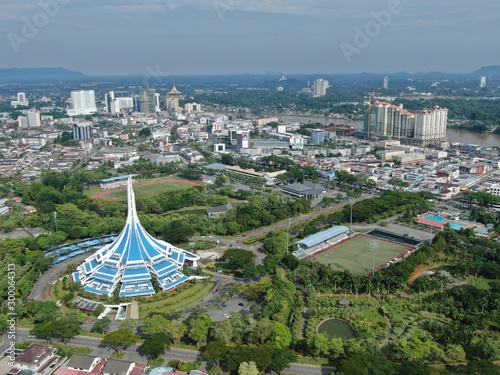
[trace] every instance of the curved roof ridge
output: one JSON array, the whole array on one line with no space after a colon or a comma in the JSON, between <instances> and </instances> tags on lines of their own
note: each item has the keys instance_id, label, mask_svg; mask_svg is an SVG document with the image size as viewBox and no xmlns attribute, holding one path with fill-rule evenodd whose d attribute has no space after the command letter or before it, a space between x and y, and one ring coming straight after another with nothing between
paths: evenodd
<instances>
[{"instance_id":1,"label":"curved roof ridge","mask_svg":"<svg viewBox=\"0 0 500 375\"><path fill-rule=\"evenodd\" d=\"M141 265L147 268L150 277L157 276L156 270L152 267L152 263L157 263L164 259L176 266L175 272L181 272L185 259L193 263L194 268L199 256L174 246L167 242L156 238L147 232L141 224L136 211L135 196L132 186L132 176L129 176L127 184L127 196L128 212L125 225L118 237L111 243L106 245L96 253L86 258L73 275L74 280L82 283L89 291L93 291L98 294L106 294L111 295L120 282L129 285L125 291L120 290L120 296L132 296L145 295L144 289L135 290L132 284L144 279L143 275L138 280L131 280L129 275L125 281L123 275L125 270L135 268ZM114 279L112 287L105 291L96 289L90 284L100 277L97 274L102 267L116 268L116 279ZM184 255L180 257L177 252ZM176 254L172 256L174 249Z\"/></svg>"}]
</instances>

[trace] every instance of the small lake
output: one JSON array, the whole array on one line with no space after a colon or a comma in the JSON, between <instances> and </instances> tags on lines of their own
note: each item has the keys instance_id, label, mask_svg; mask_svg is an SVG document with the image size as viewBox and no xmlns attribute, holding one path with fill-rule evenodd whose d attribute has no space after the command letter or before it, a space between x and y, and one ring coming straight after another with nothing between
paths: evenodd
<instances>
[{"instance_id":1,"label":"small lake","mask_svg":"<svg viewBox=\"0 0 500 375\"><path fill-rule=\"evenodd\" d=\"M344 339L356 338L356 334L354 330L351 325L346 322L342 320L333 318L325 321L318 327L318 332L324 334L329 337L338 337Z\"/></svg>"}]
</instances>

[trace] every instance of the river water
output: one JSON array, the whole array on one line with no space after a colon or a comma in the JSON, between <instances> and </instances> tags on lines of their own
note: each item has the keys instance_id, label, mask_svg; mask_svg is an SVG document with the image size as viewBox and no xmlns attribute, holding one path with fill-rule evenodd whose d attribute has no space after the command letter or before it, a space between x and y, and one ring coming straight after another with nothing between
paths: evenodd
<instances>
[{"instance_id":1,"label":"river water","mask_svg":"<svg viewBox=\"0 0 500 375\"><path fill-rule=\"evenodd\" d=\"M476 133L465 130L447 128L447 135L448 141L452 143L456 142L468 144L477 144L483 146L500 146L500 135L488 133ZM320 122L321 124L328 125L333 122L336 125L345 125L354 127L357 130L363 130L363 121L339 119L328 117L302 116L276 115L281 121L288 122L300 122L304 123L313 122Z\"/></svg>"}]
</instances>

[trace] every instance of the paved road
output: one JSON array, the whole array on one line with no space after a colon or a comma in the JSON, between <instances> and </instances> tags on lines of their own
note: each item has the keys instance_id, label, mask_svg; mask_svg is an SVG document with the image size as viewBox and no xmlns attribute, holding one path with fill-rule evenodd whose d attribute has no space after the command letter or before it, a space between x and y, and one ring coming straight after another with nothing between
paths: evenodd
<instances>
[{"instance_id":1,"label":"paved road","mask_svg":"<svg viewBox=\"0 0 500 375\"><path fill-rule=\"evenodd\" d=\"M55 281L66 271L68 264L73 263L79 263L83 261L90 254L83 254L76 257L72 258L53 266L38 279L30 293L29 298L34 300L45 301L49 300L49 294L50 288Z\"/></svg>"},{"instance_id":2,"label":"paved road","mask_svg":"<svg viewBox=\"0 0 500 375\"><path fill-rule=\"evenodd\" d=\"M90 354L110 358L112 352L104 347L99 346L101 339L92 337L78 336L69 341L70 345L93 348L95 350ZM201 360L201 353L197 351L177 348L173 348L165 353L165 358L166 362L172 359L178 359L184 362L190 361ZM325 367L297 364L292 364L286 372L290 372L295 374L308 375L325 375L333 371L331 367ZM123 359L131 361L147 363L147 359L138 353L138 344L128 348ZM16 342L20 342L28 339L29 329L17 328L16 333ZM0 345L0 354L9 348L8 339L7 341L5 335ZM203 362L201 368L203 371L206 367L206 363ZM45 344L44 340L34 340L40 343Z\"/></svg>"}]
</instances>

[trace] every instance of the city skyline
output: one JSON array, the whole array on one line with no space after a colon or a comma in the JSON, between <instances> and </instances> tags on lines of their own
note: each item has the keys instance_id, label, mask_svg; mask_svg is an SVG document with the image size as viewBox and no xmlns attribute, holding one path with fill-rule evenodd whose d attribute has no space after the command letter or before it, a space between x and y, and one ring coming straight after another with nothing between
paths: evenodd
<instances>
[{"instance_id":1,"label":"city skyline","mask_svg":"<svg viewBox=\"0 0 500 375\"><path fill-rule=\"evenodd\" d=\"M461 73L473 71L482 66L499 64L500 52L493 48L499 26L496 21L500 12L500 4L488 0L488 12L484 12L485 7L475 7L462 0L433 3L429 0L416 3L402 0L374 1L362 6L346 1L312 0L306 3L294 0L240 1L218 0L209 2L198 0L170 1L168 5L155 2L122 1L104 0L97 5L77 0L46 0L39 3L24 1L4 5L0 15L1 47L6 53L0 64L0 68L61 66L90 75L155 75L264 73L271 71L293 74L308 73L356 73L366 71L376 73L434 71Z\"/></svg>"}]
</instances>

